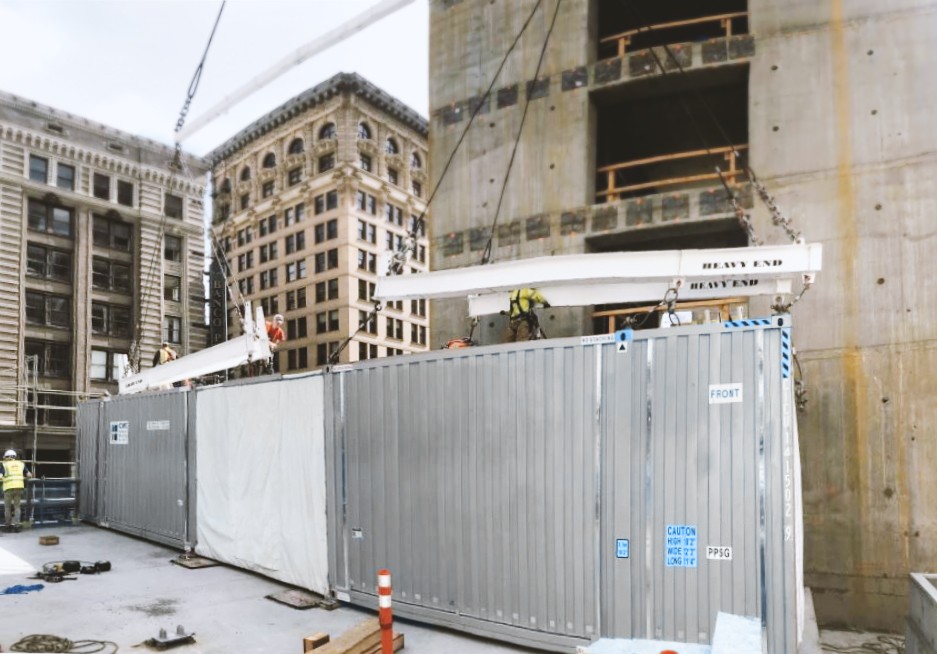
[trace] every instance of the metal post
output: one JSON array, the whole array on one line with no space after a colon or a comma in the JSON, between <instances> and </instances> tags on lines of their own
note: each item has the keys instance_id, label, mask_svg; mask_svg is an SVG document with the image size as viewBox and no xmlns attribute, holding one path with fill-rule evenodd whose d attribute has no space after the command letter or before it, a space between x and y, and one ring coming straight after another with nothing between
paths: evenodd
<instances>
[{"instance_id":1,"label":"metal post","mask_svg":"<svg viewBox=\"0 0 937 654\"><path fill-rule=\"evenodd\" d=\"M381 633L381 654L392 654L393 650L393 639L392 594L391 575L389 570L385 569L380 569L378 573L379 622Z\"/></svg>"}]
</instances>

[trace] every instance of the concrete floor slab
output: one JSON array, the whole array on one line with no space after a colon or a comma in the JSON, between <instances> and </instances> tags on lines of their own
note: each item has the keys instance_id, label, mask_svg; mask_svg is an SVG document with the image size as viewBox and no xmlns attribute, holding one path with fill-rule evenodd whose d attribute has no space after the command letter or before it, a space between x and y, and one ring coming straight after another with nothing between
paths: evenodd
<instances>
[{"instance_id":1,"label":"concrete floor slab","mask_svg":"<svg viewBox=\"0 0 937 654\"><path fill-rule=\"evenodd\" d=\"M171 649L181 654L242 652L247 653L301 653L303 637L322 631L336 636L374 613L343 605L335 611L297 610L264 597L289 587L264 577L223 565L193 570L169 563L179 551L105 529L85 525L0 535L0 557L17 557L39 570L43 563L60 560L111 561L113 570L96 575L78 575L76 580L44 585L43 591L0 597L0 648L5 651L20 638L34 634L51 634L74 641L88 639L114 641L123 652L157 635L162 627L172 634L178 624L195 633L196 644ZM405 651L413 654L446 653L505 654L530 651L442 629L397 620L396 630L405 634ZM37 584L21 571L0 575L0 590L18 584ZM62 542L55 546L39 546L39 535L57 534Z\"/></svg>"}]
</instances>

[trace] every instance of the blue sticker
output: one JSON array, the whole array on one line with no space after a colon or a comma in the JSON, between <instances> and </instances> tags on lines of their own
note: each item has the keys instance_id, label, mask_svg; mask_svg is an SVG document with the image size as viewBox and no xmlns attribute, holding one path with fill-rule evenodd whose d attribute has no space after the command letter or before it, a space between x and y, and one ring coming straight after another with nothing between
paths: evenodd
<instances>
[{"instance_id":1,"label":"blue sticker","mask_svg":"<svg viewBox=\"0 0 937 654\"><path fill-rule=\"evenodd\" d=\"M665 543L665 567L680 567L697 568L697 527L693 525L667 525Z\"/></svg>"},{"instance_id":2,"label":"blue sticker","mask_svg":"<svg viewBox=\"0 0 937 654\"><path fill-rule=\"evenodd\" d=\"M615 332L615 342L628 342L633 341L633 330L629 328L625 329L619 330Z\"/></svg>"},{"instance_id":3,"label":"blue sticker","mask_svg":"<svg viewBox=\"0 0 937 654\"><path fill-rule=\"evenodd\" d=\"M629 539L616 539L616 558L629 558Z\"/></svg>"}]
</instances>

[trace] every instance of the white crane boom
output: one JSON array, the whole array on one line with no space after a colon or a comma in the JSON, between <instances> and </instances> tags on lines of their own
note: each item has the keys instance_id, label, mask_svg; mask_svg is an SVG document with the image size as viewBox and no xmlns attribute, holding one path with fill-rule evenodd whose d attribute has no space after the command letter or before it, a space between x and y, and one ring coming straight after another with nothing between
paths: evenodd
<instances>
[{"instance_id":1,"label":"white crane boom","mask_svg":"<svg viewBox=\"0 0 937 654\"><path fill-rule=\"evenodd\" d=\"M185 139L250 95L270 83L291 68L311 57L337 44L383 18L395 12L415 0L384 0L330 31L322 35L288 55L259 75L250 80L238 89L224 98L202 115L177 132L176 143L180 143Z\"/></svg>"}]
</instances>

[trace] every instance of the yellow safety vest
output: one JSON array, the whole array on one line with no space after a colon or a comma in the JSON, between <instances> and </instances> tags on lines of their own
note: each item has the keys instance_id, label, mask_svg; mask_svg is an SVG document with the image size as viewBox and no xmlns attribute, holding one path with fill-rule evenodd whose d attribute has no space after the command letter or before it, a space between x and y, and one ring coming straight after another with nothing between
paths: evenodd
<instances>
[{"instance_id":1,"label":"yellow safety vest","mask_svg":"<svg viewBox=\"0 0 937 654\"><path fill-rule=\"evenodd\" d=\"M15 489L20 489L24 488L25 482L24 472L25 468L25 464L18 460L10 460L2 462L3 470L3 491Z\"/></svg>"},{"instance_id":2,"label":"yellow safety vest","mask_svg":"<svg viewBox=\"0 0 937 654\"><path fill-rule=\"evenodd\" d=\"M546 300L542 294L540 294L538 290L530 288L523 288L515 290L510 293L510 318L516 318L526 316L530 313L531 307L531 303L541 304L545 304Z\"/></svg>"}]
</instances>

